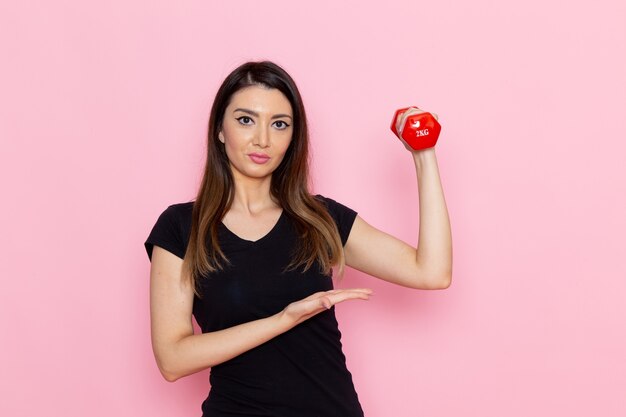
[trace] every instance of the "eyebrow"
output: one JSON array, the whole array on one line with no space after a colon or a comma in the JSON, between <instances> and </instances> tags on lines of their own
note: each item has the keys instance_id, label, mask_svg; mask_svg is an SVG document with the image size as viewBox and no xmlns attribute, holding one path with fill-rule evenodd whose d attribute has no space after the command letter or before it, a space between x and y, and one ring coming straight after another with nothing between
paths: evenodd
<instances>
[{"instance_id":1,"label":"eyebrow","mask_svg":"<svg viewBox=\"0 0 626 417\"><path fill-rule=\"evenodd\" d=\"M239 111L252 115L256 117L259 117L259 114L257 112L247 109L242 108L238 108L234 110L233 113ZM293 118L290 115L286 114L278 114L273 116L272 116L271 120L283 117L287 117L291 119Z\"/></svg>"}]
</instances>

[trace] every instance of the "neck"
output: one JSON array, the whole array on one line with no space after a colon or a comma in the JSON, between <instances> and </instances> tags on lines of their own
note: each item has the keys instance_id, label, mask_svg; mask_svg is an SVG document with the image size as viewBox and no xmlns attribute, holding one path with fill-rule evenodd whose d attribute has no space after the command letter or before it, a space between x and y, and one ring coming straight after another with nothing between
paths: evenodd
<instances>
[{"instance_id":1,"label":"neck","mask_svg":"<svg viewBox=\"0 0 626 417\"><path fill-rule=\"evenodd\" d=\"M231 208L237 211L242 211L251 214L258 213L269 208L276 208L278 204L271 195L270 191L271 181L271 176L260 178L255 178L243 177L233 172L234 188L233 200Z\"/></svg>"}]
</instances>

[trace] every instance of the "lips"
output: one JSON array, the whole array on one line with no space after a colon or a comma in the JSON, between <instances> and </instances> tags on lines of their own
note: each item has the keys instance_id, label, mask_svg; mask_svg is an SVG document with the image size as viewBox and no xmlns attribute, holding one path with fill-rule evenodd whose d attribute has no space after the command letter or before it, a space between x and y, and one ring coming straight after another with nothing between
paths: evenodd
<instances>
[{"instance_id":1,"label":"lips","mask_svg":"<svg viewBox=\"0 0 626 417\"><path fill-rule=\"evenodd\" d=\"M252 154L248 154L248 155L252 161L258 164L263 164L267 162L270 158L268 155L260 153L250 153Z\"/></svg>"}]
</instances>

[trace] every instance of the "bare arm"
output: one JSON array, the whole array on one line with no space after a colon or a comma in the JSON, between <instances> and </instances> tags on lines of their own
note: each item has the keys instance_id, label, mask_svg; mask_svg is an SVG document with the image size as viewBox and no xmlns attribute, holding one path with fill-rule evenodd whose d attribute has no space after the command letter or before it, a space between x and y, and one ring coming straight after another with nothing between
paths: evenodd
<instances>
[{"instance_id":1,"label":"bare arm","mask_svg":"<svg viewBox=\"0 0 626 417\"><path fill-rule=\"evenodd\" d=\"M412 153L416 168L419 198L419 217L418 247L415 248L396 238L369 225L359 215L356 219L345 247L346 264L371 275L402 286L421 289L443 289L450 285L452 274L452 244L450 223L438 169L434 147Z\"/></svg>"},{"instance_id":2,"label":"bare arm","mask_svg":"<svg viewBox=\"0 0 626 417\"><path fill-rule=\"evenodd\" d=\"M313 294L305 299L290 304L282 311L272 316L245 323L218 331L194 335L192 321L193 289L181 279L182 259L158 246L153 247L150 288L151 334L153 351L160 371L167 381L173 382L180 378L229 360L283 333L309 318L340 302L351 299L368 299L371 290L363 289L333 290Z\"/></svg>"}]
</instances>

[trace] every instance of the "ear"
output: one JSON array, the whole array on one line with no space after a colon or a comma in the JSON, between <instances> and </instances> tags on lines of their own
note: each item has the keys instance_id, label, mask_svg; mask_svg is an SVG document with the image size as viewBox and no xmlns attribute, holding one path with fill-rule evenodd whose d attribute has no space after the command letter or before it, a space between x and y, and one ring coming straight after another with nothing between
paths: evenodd
<instances>
[{"instance_id":1,"label":"ear","mask_svg":"<svg viewBox=\"0 0 626 417\"><path fill-rule=\"evenodd\" d=\"M218 134L218 139L221 141L219 142L225 143L225 140L222 132L221 130Z\"/></svg>"}]
</instances>

